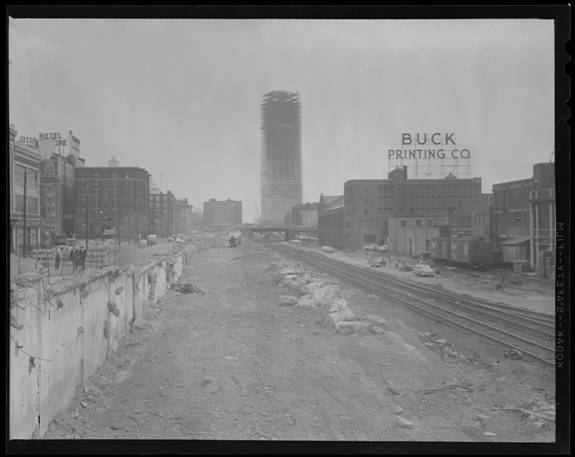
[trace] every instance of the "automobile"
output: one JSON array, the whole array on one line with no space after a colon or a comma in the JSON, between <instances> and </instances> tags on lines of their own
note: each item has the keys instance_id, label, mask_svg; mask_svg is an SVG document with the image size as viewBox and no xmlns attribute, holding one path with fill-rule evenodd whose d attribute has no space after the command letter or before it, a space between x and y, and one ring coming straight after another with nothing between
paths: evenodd
<instances>
[{"instance_id":1,"label":"automobile","mask_svg":"<svg viewBox=\"0 0 575 457\"><path fill-rule=\"evenodd\" d=\"M427 264L419 263L421 264L416 264L413 269L414 274L418 276L434 276L434 270Z\"/></svg>"},{"instance_id":2,"label":"automobile","mask_svg":"<svg viewBox=\"0 0 575 457\"><path fill-rule=\"evenodd\" d=\"M402 271L412 271L413 269L410 265L404 262L401 262L398 267L399 270Z\"/></svg>"}]
</instances>

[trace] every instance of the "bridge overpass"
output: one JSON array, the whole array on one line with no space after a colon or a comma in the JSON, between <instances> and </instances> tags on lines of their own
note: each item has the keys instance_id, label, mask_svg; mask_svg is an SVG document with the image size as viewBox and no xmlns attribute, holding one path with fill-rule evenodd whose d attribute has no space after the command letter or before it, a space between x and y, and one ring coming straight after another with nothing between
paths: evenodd
<instances>
[{"instance_id":1,"label":"bridge overpass","mask_svg":"<svg viewBox=\"0 0 575 457\"><path fill-rule=\"evenodd\" d=\"M287 241L291 240L295 238L297 234L306 234L311 235L318 236L318 229L313 227L307 227L301 226L297 227L281 226L271 226L263 225L259 226L256 225L252 226L245 227L241 230L247 237L251 237L255 233L259 233L284 232L284 240Z\"/></svg>"}]
</instances>

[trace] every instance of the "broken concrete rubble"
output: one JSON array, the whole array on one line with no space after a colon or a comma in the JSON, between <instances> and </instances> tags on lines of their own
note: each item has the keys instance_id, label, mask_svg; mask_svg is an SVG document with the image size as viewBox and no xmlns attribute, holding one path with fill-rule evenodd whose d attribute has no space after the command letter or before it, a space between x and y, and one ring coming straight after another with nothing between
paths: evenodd
<instances>
[{"instance_id":1,"label":"broken concrete rubble","mask_svg":"<svg viewBox=\"0 0 575 457\"><path fill-rule=\"evenodd\" d=\"M298 298L294 296L288 295L282 295L279 297L279 301L278 305L281 306L292 306L298 303Z\"/></svg>"},{"instance_id":2,"label":"broken concrete rubble","mask_svg":"<svg viewBox=\"0 0 575 457\"><path fill-rule=\"evenodd\" d=\"M362 335L370 335L375 334L369 322L359 321L340 321L335 324L336 333L346 335L352 334L356 333Z\"/></svg>"}]
</instances>

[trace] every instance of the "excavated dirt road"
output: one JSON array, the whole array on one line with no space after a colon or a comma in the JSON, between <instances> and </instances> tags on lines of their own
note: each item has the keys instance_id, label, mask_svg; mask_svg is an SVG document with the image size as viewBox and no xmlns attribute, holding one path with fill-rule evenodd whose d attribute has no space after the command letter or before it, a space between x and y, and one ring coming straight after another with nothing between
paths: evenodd
<instances>
[{"instance_id":1,"label":"excavated dirt road","mask_svg":"<svg viewBox=\"0 0 575 457\"><path fill-rule=\"evenodd\" d=\"M382 335L338 335L318 308L296 306L278 306L278 296L289 292L276 285L270 263L278 257L267 248L243 245L237 248L208 249L194 256L179 282L190 282L207 293L182 294L170 291L154 309L153 316L122 344L120 349L77 394L72 404L53 421L45 438L111 439L340 440L400 441L404 440L447 441L554 441L554 424L520 413L538 403L553 402L553 377L542 367L527 366L527 362L506 360L499 364L472 358L450 361L421 339L422 322L412 325L414 320L360 291L346 290L346 298L355 312L379 313L386 318L389 328Z\"/></svg>"}]
</instances>

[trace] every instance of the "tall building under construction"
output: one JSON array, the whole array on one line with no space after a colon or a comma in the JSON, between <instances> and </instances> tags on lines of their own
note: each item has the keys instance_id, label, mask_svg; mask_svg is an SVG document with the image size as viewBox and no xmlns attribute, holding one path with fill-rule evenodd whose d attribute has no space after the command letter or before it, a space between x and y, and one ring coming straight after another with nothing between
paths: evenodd
<instances>
[{"instance_id":1,"label":"tall building under construction","mask_svg":"<svg viewBox=\"0 0 575 457\"><path fill-rule=\"evenodd\" d=\"M261 110L262 151L261 160L261 205L262 209L261 222L282 224L286 213L294 206L302 203L302 170L300 124L300 102L298 93L282 91L272 91L264 95Z\"/></svg>"}]
</instances>

